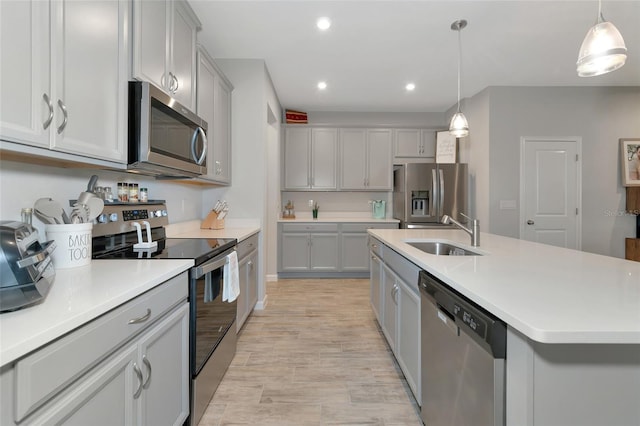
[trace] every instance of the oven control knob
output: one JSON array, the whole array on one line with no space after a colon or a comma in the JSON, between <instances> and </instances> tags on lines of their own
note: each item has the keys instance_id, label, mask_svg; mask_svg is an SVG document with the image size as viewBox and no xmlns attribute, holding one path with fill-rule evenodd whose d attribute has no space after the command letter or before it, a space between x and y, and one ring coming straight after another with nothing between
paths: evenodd
<instances>
[{"instance_id":1,"label":"oven control knob","mask_svg":"<svg viewBox=\"0 0 640 426\"><path fill-rule=\"evenodd\" d=\"M164 217L168 216L166 215L168 214L166 209L164 209L161 211L161 215Z\"/></svg>"},{"instance_id":2,"label":"oven control knob","mask_svg":"<svg viewBox=\"0 0 640 426\"><path fill-rule=\"evenodd\" d=\"M110 222L114 222L118 221L118 214L116 213L111 213L109 216L109 220Z\"/></svg>"},{"instance_id":3,"label":"oven control knob","mask_svg":"<svg viewBox=\"0 0 640 426\"><path fill-rule=\"evenodd\" d=\"M108 220L108 218L106 214L103 213L99 215L97 219L98 223L106 223Z\"/></svg>"},{"instance_id":4,"label":"oven control knob","mask_svg":"<svg viewBox=\"0 0 640 426\"><path fill-rule=\"evenodd\" d=\"M155 217L161 217L162 215L162 211L160 210L156 210L154 213Z\"/></svg>"}]
</instances>

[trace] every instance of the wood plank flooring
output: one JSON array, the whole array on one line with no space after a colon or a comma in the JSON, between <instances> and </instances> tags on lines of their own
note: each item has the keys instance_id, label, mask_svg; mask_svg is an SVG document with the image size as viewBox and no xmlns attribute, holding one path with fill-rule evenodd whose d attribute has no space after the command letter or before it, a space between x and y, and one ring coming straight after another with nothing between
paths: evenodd
<instances>
[{"instance_id":1,"label":"wood plank flooring","mask_svg":"<svg viewBox=\"0 0 640 426\"><path fill-rule=\"evenodd\" d=\"M244 425L277 426L348 425L421 425L418 408L377 324L369 303L369 281L360 279L328 280L292 279L267 283L268 304L265 310L254 312L245 324L238 337L237 353L199 425L201 426Z\"/></svg>"}]
</instances>

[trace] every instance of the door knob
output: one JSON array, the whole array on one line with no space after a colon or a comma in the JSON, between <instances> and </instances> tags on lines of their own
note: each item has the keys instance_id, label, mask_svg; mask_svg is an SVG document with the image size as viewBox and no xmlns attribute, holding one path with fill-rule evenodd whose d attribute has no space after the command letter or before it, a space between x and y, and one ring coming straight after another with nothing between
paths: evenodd
<instances>
[{"instance_id":1,"label":"door knob","mask_svg":"<svg viewBox=\"0 0 640 426\"><path fill-rule=\"evenodd\" d=\"M532 220L527 220L527 225L534 225L535 222Z\"/></svg>"}]
</instances>

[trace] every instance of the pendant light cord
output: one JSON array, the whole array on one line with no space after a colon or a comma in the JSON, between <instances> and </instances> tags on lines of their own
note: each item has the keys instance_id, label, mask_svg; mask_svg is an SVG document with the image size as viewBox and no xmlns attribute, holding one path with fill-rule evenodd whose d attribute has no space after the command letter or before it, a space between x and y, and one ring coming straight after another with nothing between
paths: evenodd
<instances>
[{"instance_id":1,"label":"pendant light cord","mask_svg":"<svg viewBox=\"0 0 640 426\"><path fill-rule=\"evenodd\" d=\"M461 30L459 27L457 31L458 33L458 75L457 88L458 94L457 101L457 112L461 112L460 106L461 86Z\"/></svg>"}]
</instances>

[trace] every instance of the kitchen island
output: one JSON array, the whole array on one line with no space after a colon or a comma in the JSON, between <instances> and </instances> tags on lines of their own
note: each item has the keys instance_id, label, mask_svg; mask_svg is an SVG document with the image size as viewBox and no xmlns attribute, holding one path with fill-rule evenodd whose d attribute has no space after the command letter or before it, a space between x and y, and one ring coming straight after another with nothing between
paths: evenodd
<instances>
[{"instance_id":1,"label":"kitchen island","mask_svg":"<svg viewBox=\"0 0 640 426\"><path fill-rule=\"evenodd\" d=\"M640 425L640 275L640 263L482 233L480 247L471 247L468 234L458 230L369 230L369 234L412 264L427 271L507 323L506 411L507 425ZM452 242L468 250L478 252L479 256L445 256L428 254L408 244L426 239Z\"/></svg>"}]
</instances>

